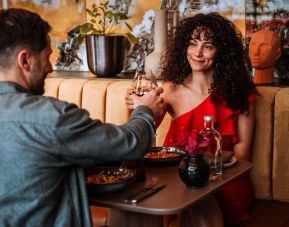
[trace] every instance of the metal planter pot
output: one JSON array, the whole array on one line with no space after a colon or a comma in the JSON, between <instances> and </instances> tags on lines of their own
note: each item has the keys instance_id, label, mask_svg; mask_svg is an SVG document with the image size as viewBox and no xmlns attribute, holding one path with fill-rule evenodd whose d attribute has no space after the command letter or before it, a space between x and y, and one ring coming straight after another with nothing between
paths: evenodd
<instances>
[{"instance_id":1,"label":"metal planter pot","mask_svg":"<svg viewBox=\"0 0 289 227\"><path fill-rule=\"evenodd\" d=\"M117 74L121 72L124 66L125 50L125 36L103 36L89 35L85 37L86 43L87 59L88 65L90 72L99 77L113 77L117 75Z\"/></svg>"}]
</instances>

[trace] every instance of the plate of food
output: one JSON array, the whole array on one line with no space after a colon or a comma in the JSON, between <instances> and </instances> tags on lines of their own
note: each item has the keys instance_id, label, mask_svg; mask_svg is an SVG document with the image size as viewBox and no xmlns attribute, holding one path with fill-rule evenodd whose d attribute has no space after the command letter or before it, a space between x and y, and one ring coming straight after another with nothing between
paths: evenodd
<instances>
[{"instance_id":1,"label":"plate of food","mask_svg":"<svg viewBox=\"0 0 289 227\"><path fill-rule=\"evenodd\" d=\"M223 168L228 168L232 166L237 162L237 158L233 156L234 157L230 157L232 158L228 161L224 163L223 164Z\"/></svg>"},{"instance_id":2,"label":"plate of food","mask_svg":"<svg viewBox=\"0 0 289 227\"><path fill-rule=\"evenodd\" d=\"M117 191L122 189L126 186L134 181L135 176L135 172L134 170L117 167L92 167L90 168L86 168L85 171L85 179L87 188L89 192L101 193L104 192L112 192Z\"/></svg>"},{"instance_id":3,"label":"plate of food","mask_svg":"<svg viewBox=\"0 0 289 227\"><path fill-rule=\"evenodd\" d=\"M223 168L227 168L233 166L237 161L236 157L234 156L234 152L232 151L222 151L222 156Z\"/></svg>"},{"instance_id":4,"label":"plate of food","mask_svg":"<svg viewBox=\"0 0 289 227\"><path fill-rule=\"evenodd\" d=\"M149 166L153 166L157 167L166 166L177 165L180 161L182 157L186 154L185 151L175 147L153 147L149 152L145 154L144 159L144 161L145 165Z\"/></svg>"},{"instance_id":5,"label":"plate of food","mask_svg":"<svg viewBox=\"0 0 289 227\"><path fill-rule=\"evenodd\" d=\"M236 157L234 156L234 152L230 151L222 151L221 156L222 158L223 168L227 168L233 166L237 161ZM213 162L211 161L214 160L214 157L212 153L208 152L207 152L205 153L204 154L204 161L205 159L207 163Z\"/></svg>"}]
</instances>

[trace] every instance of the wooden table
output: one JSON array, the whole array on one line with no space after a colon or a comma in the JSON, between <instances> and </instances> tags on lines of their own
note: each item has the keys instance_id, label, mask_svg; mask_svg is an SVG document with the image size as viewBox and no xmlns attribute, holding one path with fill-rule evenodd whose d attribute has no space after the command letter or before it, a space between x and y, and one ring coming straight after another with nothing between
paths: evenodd
<instances>
[{"instance_id":1,"label":"wooden table","mask_svg":"<svg viewBox=\"0 0 289 227\"><path fill-rule=\"evenodd\" d=\"M252 163L244 161L239 161L233 166L224 170L223 179L218 181L210 182L203 188L188 188L180 179L177 167L146 168L146 179L149 179L153 176L158 176L160 184L166 184L167 186L162 190L148 198L135 205L125 203L124 199L129 193L137 188L144 187L144 183L136 183L117 193L112 193L93 195L89 195L89 200L91 205L103 206L110 208L116 223L112 222L110 226L127 226L125 227L134 226L141 226L158 227L163 225L163 215L167 215L176 214L188 207L195 204L213 193L219 189L225 184L246 173L252 168ZM126 223L121 223L121 221L125 221Z\"/></svg>"}]
</instances>

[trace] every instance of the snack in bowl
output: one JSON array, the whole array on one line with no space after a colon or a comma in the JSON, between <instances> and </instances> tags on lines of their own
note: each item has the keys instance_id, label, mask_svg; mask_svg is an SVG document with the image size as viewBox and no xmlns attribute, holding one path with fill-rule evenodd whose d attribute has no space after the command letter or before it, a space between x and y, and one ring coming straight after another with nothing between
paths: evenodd
<instances>
[{"instance_id":1,"label":"snack in bowl","mask_svg":"<svg viewBox=\"0 0 289 227\"><path fill-rule=\"evenodd\" d=\"M151 166L165 166L178 164L178 163L180 160L185 154L186 153L178 148L172 147L153 147L144 157L145 164Z\"/></svg>"},{"instance_id":2,"label":"snack in bowl","mask_svg":"<svg viewBox=\"0 0 289 227\"><path fill-rule=\"evenodd\" d=\"M96 175L90 175L85 178L87 184L108 184L117 183L121 181L125 180L129 178L130 173L129 171L125 171L123 174L119 175L111 175L108 173L104 171L102 171Z\"/></svg>"},{"instance_id":3,"label":"snack in bowl","mask_svg":"<svg viewBox=\"0 0 289 227\"><path fill-rule=\"evenodd\" d=\"M134 170L116 167L93 167L91 168L87 168L85 171L85 179L87 187L90 192L109 192L116 191L121 189L130 183L134 182L135 172Z\"/></svg>"},{"instance_id":4,"label":"snack in bowl","mask_svg":"<svg viewBox=\"0 0 289 227\"><path fill-rule=\"evenodd\" d=\"M165 151L167 150L163 150L159 152L149 152L143 157L146 158L154 159L165 158L171 158L179 156L178 154L170 152Z\"/></svg>"}]
</instances>

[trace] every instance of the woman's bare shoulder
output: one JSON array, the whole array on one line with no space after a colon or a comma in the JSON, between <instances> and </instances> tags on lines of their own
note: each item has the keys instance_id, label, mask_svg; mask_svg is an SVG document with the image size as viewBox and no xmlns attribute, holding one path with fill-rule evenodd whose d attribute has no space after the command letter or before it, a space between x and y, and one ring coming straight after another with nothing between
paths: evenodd
<instances>
[{"instance_id":1,"label":"woman's bare shoulder","mask_svg":"<svg viewBox=\"0 0 289 227\"><path fill-rule=\"evenodd\" d=\"M173 82L164 82L162 85L162 87L164 90L163 94L162 92L162 97L166 103L170 104L168 105L173 105L174 101L175 103L177 99L178 99L180 91L180 86L178 83L177 85L172 83Z\"/></svg>"},{"instance_id":2,"label":"woman's bare shoulder","mask_svg":"<svg viewBox=\"0 0 289 227\"><path fill-rule=\"evenodd\" d=\"M178 86L174 84L171 82L162 82L162 83L161 85L164 90L164 92L168 92L170 93L176 91L176 90Z\"/></svg>"}]
</instances>

